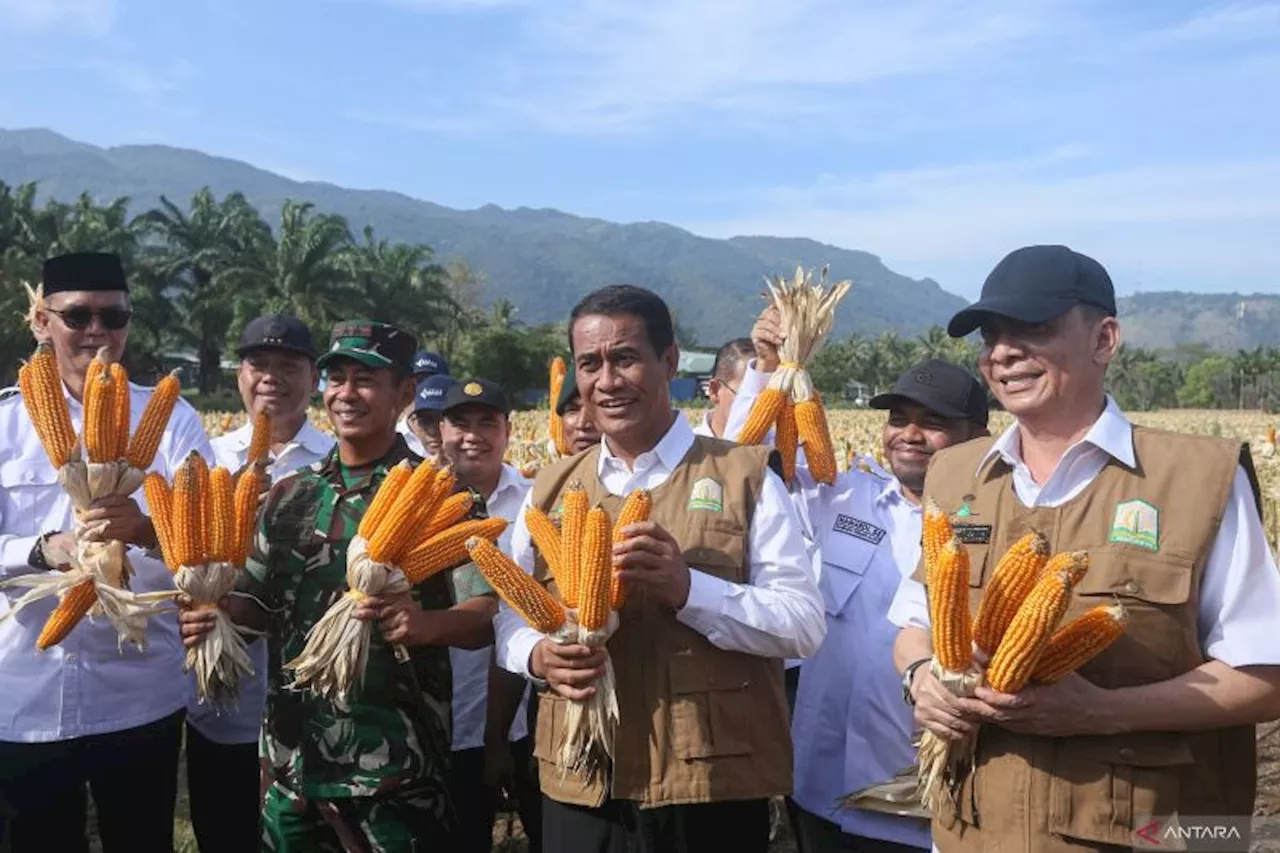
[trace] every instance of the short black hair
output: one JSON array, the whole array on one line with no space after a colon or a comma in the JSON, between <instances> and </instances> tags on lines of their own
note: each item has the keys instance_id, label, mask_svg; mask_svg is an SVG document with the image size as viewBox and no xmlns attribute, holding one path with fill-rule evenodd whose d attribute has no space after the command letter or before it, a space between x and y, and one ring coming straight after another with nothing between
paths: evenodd
<instances>
[{"instance_id":1,"label":"short black hair","mask_svg":"<svg viewBox=\"0 0 1280 853\"><path fill-rule=\"evenodd\" d=\"M594 315L612 316L627 315L638 316L644 323L648 341L656 354L661 355L675 342L674 327L668 306L658 295L646 289L633 285L623 284L607 286L587 294L572 310L568 327L570 352L573 344L572 335L576 321L583 316Z\"/></svg>"},{"instance_id":2,"label":"short black hair","mask_svg":"<svg viewBox=\"0 0 1280 853\"><path fill-rule=\"evenodd\" d=\"M712 376L723 382L731 378L737 367L755 356L754 344L750 338L743 337L731 340L725 343L717 352L712 371Z\"/></svg>"}]
</instances>

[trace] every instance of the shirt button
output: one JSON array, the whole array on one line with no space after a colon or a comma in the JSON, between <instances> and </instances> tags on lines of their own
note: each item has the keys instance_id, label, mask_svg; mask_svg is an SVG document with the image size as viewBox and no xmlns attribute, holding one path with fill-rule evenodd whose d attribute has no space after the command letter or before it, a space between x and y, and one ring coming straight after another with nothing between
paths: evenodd
<instances>
[{"instance_id":1,"label":"shirt button","mask_svg":"<svg viewBox=\"0 0 1280 853\"><path fill-rule=\"evenodd\" d=\"M1141 588L1138 583L1130 579L1124 586L1125 591L1130 594L1138 594Z\"/></svg>"},{"instance_id":2,"label":"shirt button","mask_svg":"<svg viewBox=\"0 0 1280 853\"><path fill-rule=\"evenodd\" d=\"M76 662L77 658L77 654L73 652L65 655L65 659L68 663L72 663Z\"/></svg>"},{"instance_id":3,"label":"shirt button","mask_svg":"<svg viewBox=\"0 0 1280 853\"><path fill-rule=\"evenodd\" d=\"M1135 757L1134 749L1127 747L1122 747L1118 752L1119 757L1126 762L1131 762Z\"/></svg>"}]
</instances>

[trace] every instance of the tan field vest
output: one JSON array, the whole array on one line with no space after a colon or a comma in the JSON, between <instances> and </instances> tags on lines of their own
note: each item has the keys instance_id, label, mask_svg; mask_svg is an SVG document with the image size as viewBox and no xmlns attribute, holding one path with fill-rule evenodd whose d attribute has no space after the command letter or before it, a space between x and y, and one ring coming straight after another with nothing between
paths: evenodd
<instances>
[{"instance_id":1,"label":"tan field vest","mask_svg":"<svg viewBox=\"0 0 1280 853\"><path fill-rule=\"evenodd\" d=\"M1094 606L1120 600L1130 613L1123 637L1078 672L1099 687L1115 688L1159 682L1184 674L1205 662L1198 636L1197 602L1207 555L1222 518L1238 463L1253 475L1246 446L1224 440L1133 427L1136 465L1132 471L1114 458L1081 494L1057 508L1026 509L1014 495L1010 467L997 456L977 468L993 440L979 439L938 453L927 474L926 495L951 514L971 558L971 612L975 613L985 585L999 559L1011 543L1033 528L1046 536L1052 551L1088 550L1091 562L1063 624ZM1252 813L1256 783L1255 728L1247 726L1201 732L1139 732L1109 736L1054 738L1018 735L991 724L980 728L976 766L956 788L956 813L933 815L934 842L942 853L973 851L1017 853L1133 849L1136 829L1172 815L1246 816Z\"/></svg>"},{"instance_id":2,"label":"tan field vest","mask_svg":"<svg viewBox=\"0 0 1280 853\"><path fill-rule=\"evenodd\" d=\"M760 798L791 793L791 746L782 661L721 650L676 619L674 612L632 587L620 615L620 626L607 645L616 673L619 719L610 779L567 774L555 761L564 740L565 700L547 689L540 693L534 752L540 763L540 783L546 796L567 803L597 807L608 797L638 801L642 807ZM738 446L718 439L698 437L686 457L666 481L652 491L651 520L668 530L680 545L687 565L737 584L748 582L748 533L768 461L768 449ZM576 479L586 487L590 506L601 505L616 519L625 499L609 494L598 479L598 446L540 472L533 487L532 503L557 517L563 490ZM559 595L539 555L534 576Z\"/></svg>"}]
</instances>

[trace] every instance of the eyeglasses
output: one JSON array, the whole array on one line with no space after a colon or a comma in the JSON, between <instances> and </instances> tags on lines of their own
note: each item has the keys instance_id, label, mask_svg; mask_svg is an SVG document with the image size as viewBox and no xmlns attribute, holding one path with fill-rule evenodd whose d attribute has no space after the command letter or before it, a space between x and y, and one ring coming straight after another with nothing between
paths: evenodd
<instances>
[{"instance_id":1,"label":"eyeglasses","mask_svg":"<svg viewBox=\"0 0 1280 853\"><path fill-rule=\"evenodd\" d=\"M128 325L133 315L132 311L123 308L113 307L97 310L85 307L77 307L65 310L45 309L50 313L58 315L69 329L82 330L88 328L95 316L99 318L104 328L111 330L119 330Z\"/></svg>"}]
</instances>

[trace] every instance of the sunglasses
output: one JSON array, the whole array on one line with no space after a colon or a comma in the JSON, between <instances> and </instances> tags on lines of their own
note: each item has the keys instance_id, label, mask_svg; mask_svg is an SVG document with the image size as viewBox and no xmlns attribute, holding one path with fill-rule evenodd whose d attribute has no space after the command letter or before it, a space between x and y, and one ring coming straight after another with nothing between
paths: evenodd
<instances>
[{"instance_id":1,"label":"sunglasses","mask_svg":"<svg viewBox=\"0 0 1280 853\"><path fill-rule=\"evenodd\" d=\"M115 307L111 307L100 310L96 310L85 307L77 307L65 310L45 309L50 313L58 315L67 327L73 330L82 330L88 328L95 316L99 318L104 328L111 330L117 330L122 329L129 324L133 314L131 310Z\"/></svg>"}]
</instances>

